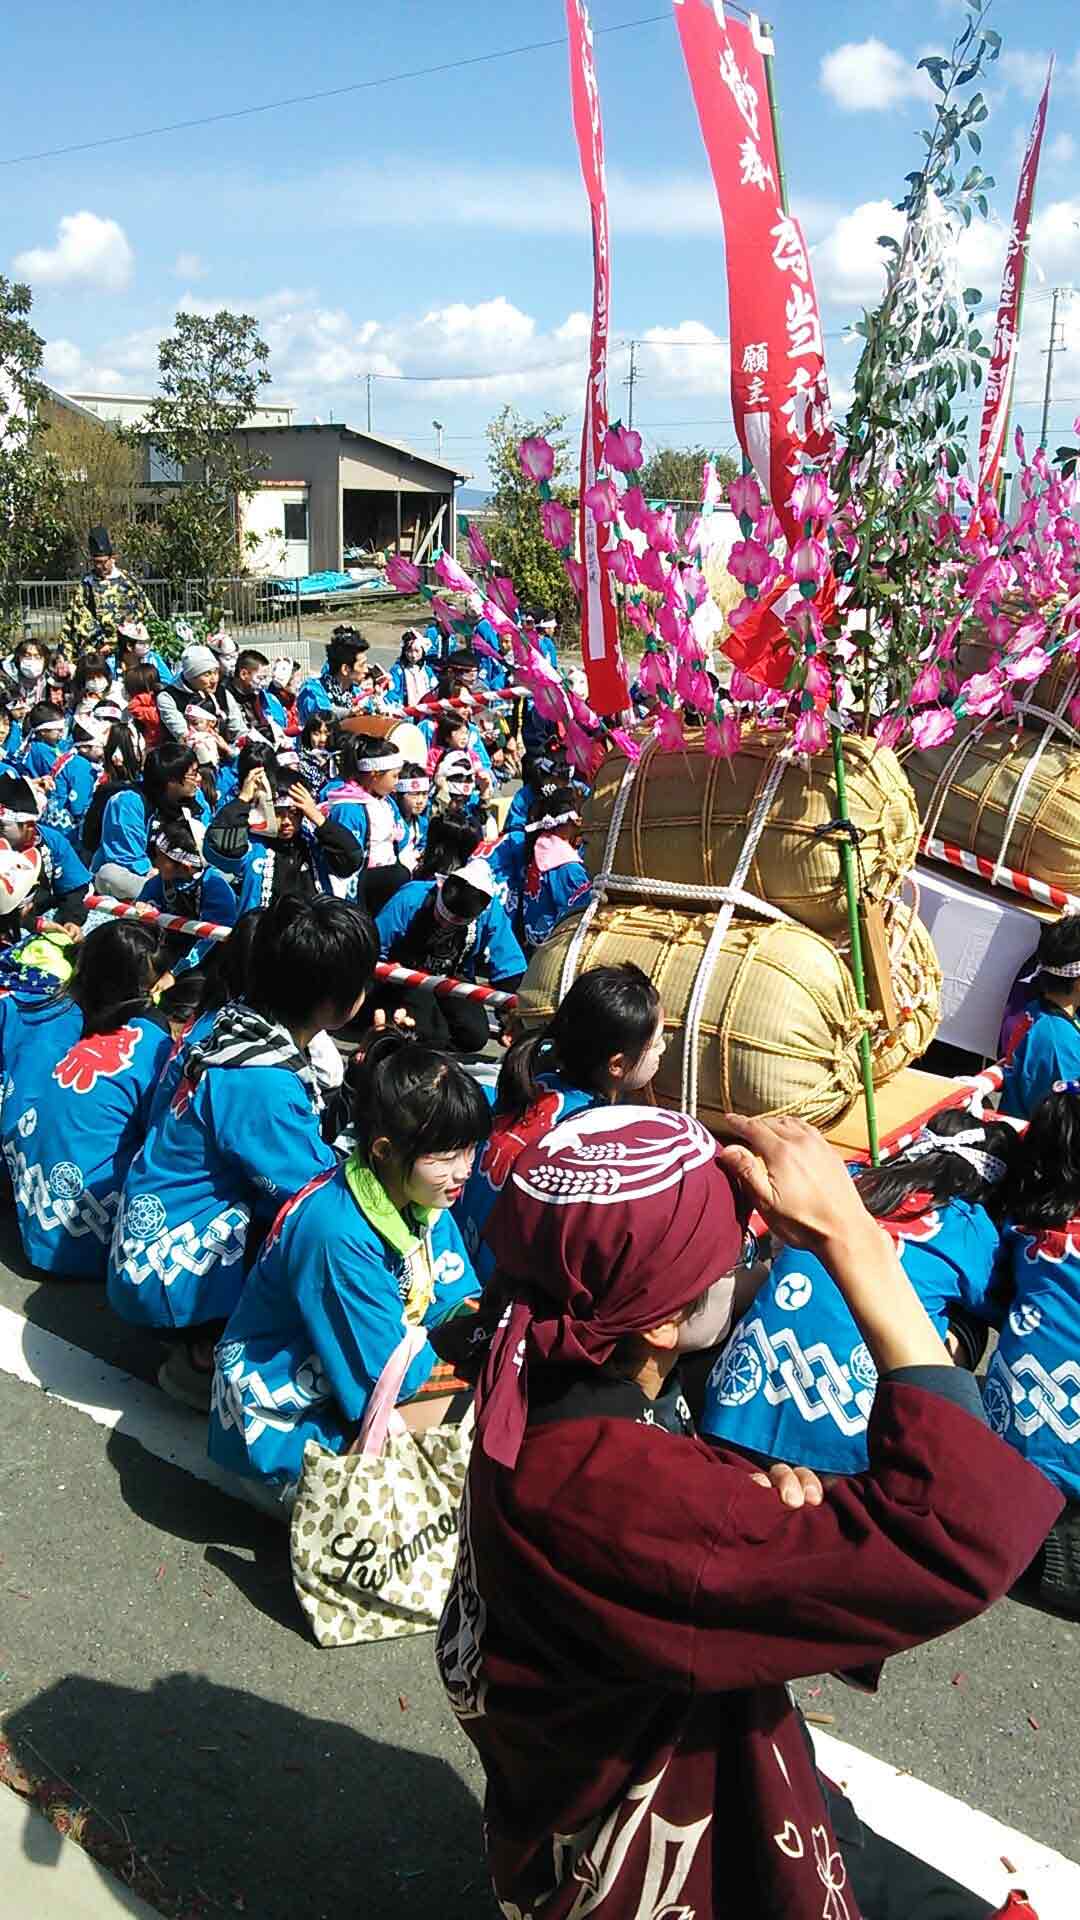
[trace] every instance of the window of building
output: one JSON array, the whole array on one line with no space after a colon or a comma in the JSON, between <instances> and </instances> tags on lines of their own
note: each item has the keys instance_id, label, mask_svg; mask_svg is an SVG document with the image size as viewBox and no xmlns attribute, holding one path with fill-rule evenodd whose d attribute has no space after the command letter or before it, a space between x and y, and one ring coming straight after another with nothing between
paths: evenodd
<instances>
[{"instance_id":1,"label":"window of building","mask_svg":"<svg viewBox=\"0 0 1080 1920\"><path fill-rule=\"evenodd\" d=\"M287 541L305 541L308 537L308 509L307 502L284 503L284 536Z\"/></svg>"}]
</instances>

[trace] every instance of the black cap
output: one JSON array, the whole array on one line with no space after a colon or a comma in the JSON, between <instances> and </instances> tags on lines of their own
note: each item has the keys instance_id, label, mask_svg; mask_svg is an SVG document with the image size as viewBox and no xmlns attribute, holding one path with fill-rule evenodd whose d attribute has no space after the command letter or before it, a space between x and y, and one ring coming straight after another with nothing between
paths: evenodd
<instances>
[{"instance_id":1,"label":"black cap","mask_svg":"<svg viewBox=\"0 0 1080 1920\"><path fill-rule=\"evenodd\" d=\"M28 780L19 775L0 775L0 815L7 815L20 822L36 821L42 813L42 802Z\"/></svg>"},{"instance_id":2,"label":"black cap","mask_svg":"<svg viewBox=\"0 0 1080 1920\"><path fill-rule=\"evenodd\" d=\"M109 532L104 526L99 525L89 529L88 546L88 551L91 557L106 556L112 556L113 549Z\"/></svg>"}]
</instances>

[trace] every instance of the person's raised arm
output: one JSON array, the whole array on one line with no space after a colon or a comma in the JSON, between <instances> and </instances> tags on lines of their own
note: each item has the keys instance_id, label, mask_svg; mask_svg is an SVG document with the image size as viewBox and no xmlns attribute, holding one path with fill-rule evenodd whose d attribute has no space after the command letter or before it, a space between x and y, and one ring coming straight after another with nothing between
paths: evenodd
<instances>
[{"instance_id":1,"label":"person's raised arm","mask_svg":"<svg viewBox=\"0 0 1080 1920\"><path fill-rule=\"evenodd\" d=\"M739 1143L723 1146L719 1158L743 1184L774 1234L791 1246L814 1253L831 1275L862 1333L879 1375L914 1366L952 1366L952 1357L906 1277L891 1239L867 1212L838 1152L814 1129L789 1116L751 1120L727 1114L723 1127Z\"/></svg>"}]
</instances>

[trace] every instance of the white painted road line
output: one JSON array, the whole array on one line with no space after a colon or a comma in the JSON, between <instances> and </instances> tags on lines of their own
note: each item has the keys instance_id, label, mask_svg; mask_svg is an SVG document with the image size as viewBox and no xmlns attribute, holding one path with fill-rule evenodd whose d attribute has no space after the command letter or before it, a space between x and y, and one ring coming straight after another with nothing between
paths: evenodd
<instances>
[{"instance_id":1,"label":"white painted road line","mask_svg":"<svg viewBox=\"0 0 1080 1920\"><path fill-rule=\"evenodd\" d=\"M1080 1865L896 1768L825 1733L812 1730L822 1770L847 1791L858 1812L877 1831L930 1862L988 1900L1002 1904L1013 1886L1026 1887L1041 1920L1076 1920L1080 1912ZM280 1505L258 1485L221 1471L207 1456L205 1419L173 1403L159 1390L31 1323L13 1310L0 1306L0 1372L39 1388L101 1426L138 1442L147 1452L230 1494L281 1517ZM1017 1870L1010 1874L1002 1858Z\"/></svg>"},{"instance_id":2,"label":"white painted road line","mask_svg":"<svg viewBox=\"0 0 1080 1920\"><path fill-rule=\"evenodd\" d=\"M42 1389L56 1399L89 1417L98 1425L138 1442L147 1452L278 1518L283 1518L280 1502L258 1482L231 1475L207 1456L206 1417L172 1402L160 1389L114 1367L52 1333L35 1326L13 1310L0 1306L0 1371Z\"/></svg>"},{"instance_id":3,"label":"white painted road line","mask_svg":"<svg viewBox=\"0 0 1080 1920\"><path fill-rule=\"evenodd\" d=\"M1076 1920L1080 1912L1080 1865L939 1790L854 1747L812 1727L818 1762L827 1776L846 1791L859 1814L873 1829L936 1867L990 1902L1003 1905L1012 1887L1025 1888L1040 1920ZM1011 1874L1003 1862L1007 1859L1016 1870Z\"/></svg>"}]
</instances>

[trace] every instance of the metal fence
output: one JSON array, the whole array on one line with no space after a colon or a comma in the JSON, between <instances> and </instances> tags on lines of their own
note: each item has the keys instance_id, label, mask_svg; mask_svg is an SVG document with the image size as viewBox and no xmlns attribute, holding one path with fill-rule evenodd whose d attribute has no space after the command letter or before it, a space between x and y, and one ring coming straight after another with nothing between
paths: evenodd
<instances>
[{"instance_id":1,"label":"metal fence","mask_svg":"<svg viewBox=\"0 0 1080 1920\"><path fill-rule=\"evenodd\" d=\"M321 597L317 602L301 599L295 580L281 581L269 578L239 577L207 583L200 581L143 580L139 582L159 617L165 619L202 614L208 602L223 613L223 626L240 645L249 644L275 654L288 654L306 669L311 666L312 646L321 647L335 622L359 621L373 606L375 597L358 595L355 590ZM60 640L65 614L78 581L67 579L19 582L21 613L24 631L47 645ZM393 602L394 595L378 596L384 602Z\"/></svg>"}]
</instances>

